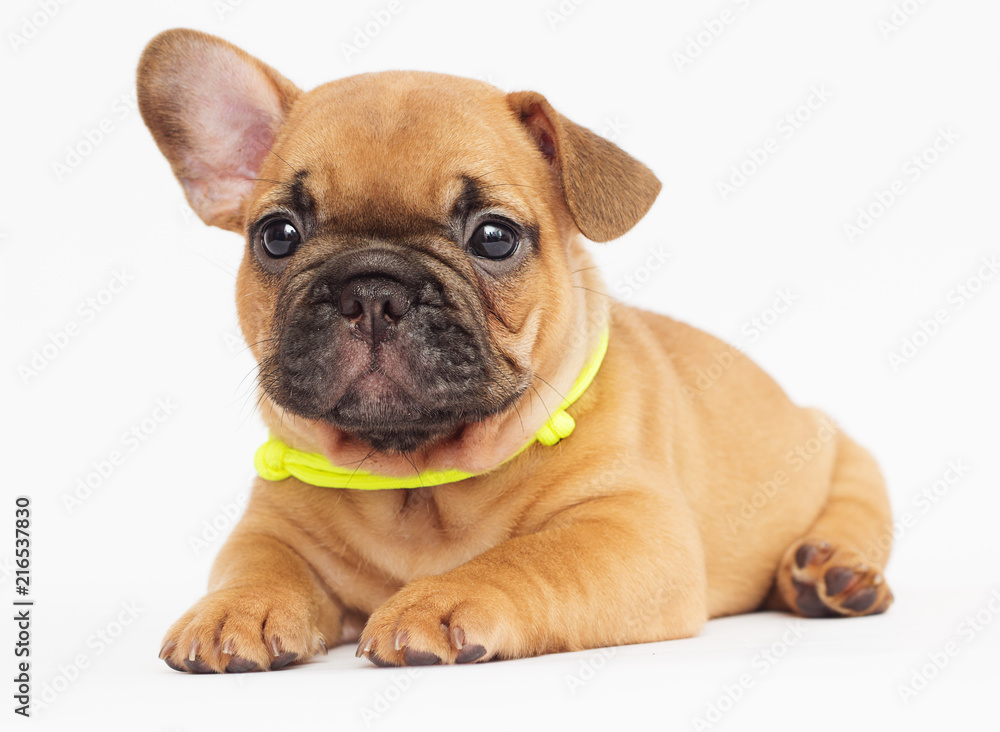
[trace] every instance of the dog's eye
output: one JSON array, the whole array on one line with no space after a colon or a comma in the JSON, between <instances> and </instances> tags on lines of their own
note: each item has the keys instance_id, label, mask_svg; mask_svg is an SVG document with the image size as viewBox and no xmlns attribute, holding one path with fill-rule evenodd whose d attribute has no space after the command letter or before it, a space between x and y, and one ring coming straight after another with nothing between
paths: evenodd
<instances>
[{"instance_id":1,"label":"dog's eye","mask_svg":"<svg viewBox=\"0 0 1000 732\"><path fill-rule=\"evenodd\" d=\"M285 219L278 219L268 223L262 233L262 243L267 254L273 258L282 258L291 255L297 247L301 239L300 234L292 223Z\"/></svg>"},{"instance_id":2,"label":"dog's eye","mask_svg":"<svg viewBox=\"0 0 1000 732\"><path fill-rule=\"evenodd\" d=\"M480 225L475 231L469 241L469 249L475 256L495 260L505 259L513 254L517 248L519 239L516 233L508 226L494 222L488 222Z\"/></svg>"}]
</instances>

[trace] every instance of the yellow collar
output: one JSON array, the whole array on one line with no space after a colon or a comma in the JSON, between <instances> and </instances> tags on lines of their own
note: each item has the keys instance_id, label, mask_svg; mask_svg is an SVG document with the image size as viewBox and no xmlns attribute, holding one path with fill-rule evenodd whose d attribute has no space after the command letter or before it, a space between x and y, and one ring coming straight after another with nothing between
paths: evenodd
<instances>
[{"instance_id":1,"label":"yellow collar","mask_svg":"<svg viewBox=\"0 0 1000 732\"><path fill-rule=\"evenodd\" d=\"M292 476L307 484L319 487L358 489L362 490L407 489L458 482L478 475L457 470L430 470L408 477L383 476L334 465L322 454L301 452L272 437L257 450L254 461L258 474L267 481L280 481ZM602 334L597 349L587 363L566 398L531 440L524 445L504 463L517 456L537 441L547 446L552 446L571 434L575 428L575 421L566 411L588 388L599 370L607 350L609 335L607 328Z\"/></svg>"}]
</instances>

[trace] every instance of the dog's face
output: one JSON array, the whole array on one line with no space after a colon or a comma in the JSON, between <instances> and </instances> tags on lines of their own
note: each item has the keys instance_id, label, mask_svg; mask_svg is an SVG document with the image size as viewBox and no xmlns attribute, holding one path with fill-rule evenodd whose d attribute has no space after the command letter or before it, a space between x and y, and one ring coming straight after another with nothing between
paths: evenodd
<instances>
[{"instance_id":1,"label":"dog's face","mask_svg":"<svg viewBox=\"0 0 1000 732\"><path fill-rule=\"evenodd\" d=\"M599 242L620 236L646 212L660 186L650 171L618 148L558 115L539 94L506 94L485 83L430 73L390 72L345 78L304 94L271 69L226 42L192 31L170 31L153 40L139 65L139 99L143 116L183 185L193 208L206 222L246 234L247 245L238 280L238 310L243 331L259 363L264 399L314 426L380 452L407 454L459 434L466 428L514 411L544 363L558 361L581 305L572 272L578 231Z\"/></svg>"},{"instance_id":2,"label":"dog's face","mask_svg":"<svg viewBox=\"0 0 1000 732\"><path fill-rule=\"evenodd\" d=\"M426 74L387 73L333 82L303 97L288 116L287 131L277 137L248 203L246 222L249 243L239 285L249 343L260 342L261 382L273 401L298 415L327 422L380 450L411 451L470 422L510 409L530 386L532 349L542 320L563 319L570 288L567 265L551 209L535 189L537 157L506 105L504 95L481 83Z\"/></svg>"}]
</instances>

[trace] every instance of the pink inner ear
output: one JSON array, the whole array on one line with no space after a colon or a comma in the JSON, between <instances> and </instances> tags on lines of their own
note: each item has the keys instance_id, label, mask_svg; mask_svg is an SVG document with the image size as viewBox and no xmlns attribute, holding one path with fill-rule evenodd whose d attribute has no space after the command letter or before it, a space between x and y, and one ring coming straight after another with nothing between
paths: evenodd
<instances>
[{"instance_id":1,"label":"pink inner ear","mask_svg":"<svg viewBox=\"0 0 1000 732\"><path fill-rule=\"evenodd\" d=\"M522 119L532 133L539 149L550 162L556 159L556 149L554 139L554 129L551 122L545 114L540 105L534 104L529 114Z\"/></svg>"},{"instance_id":2,"label":"pink inner ear","mask_svg":"<svg viewBox=\"0 0 1000 732\"><path fill-rule=\"evenodd\" d=\"M263 72L250 62L227 49L210 48L204 50L197 62L198 74L187 82L182 92L188 146L183 155L183 181L195 209L205 221L212 221L239 213L274 139L283 116L280 96L276 88Z\"/></svg>"}]
</instances>

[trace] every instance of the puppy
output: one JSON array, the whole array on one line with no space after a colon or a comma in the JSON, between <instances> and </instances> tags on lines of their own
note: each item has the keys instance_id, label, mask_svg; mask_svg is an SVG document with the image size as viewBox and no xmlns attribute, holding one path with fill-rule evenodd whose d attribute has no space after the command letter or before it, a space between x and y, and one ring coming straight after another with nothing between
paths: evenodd
<instances>
[{"instance_id":1,"label":"puppy","mask_svg":"<svg viewBox=\"0 0 1000 732\"><path fill-rule=\"evenodd\" d=\"M243 333L259 365L260 401L271 438L255 457L259 474L248 508L214 563L207 594L169 629L159 657L179 672L234 672L273 669L304 660L349 637L375 665L466 663L693 636L708 619L771 607L809 616L845 617L885 612L893 599L882 573L892 538L888 497L876 461L819 411L797 407L753 362L723 343L680 322L610 301L583 242L616 240L639 222L661 187L651 170L614 145L564 117L536 92L505 93L483 82L424 72L363 73L303 92L273 69L223 40L191 30L170 30L152 39L138 65L138 95L142 116L202 221L242 234L247 242L237 284L237 309Z\"/></svg>"}]
</instances>

